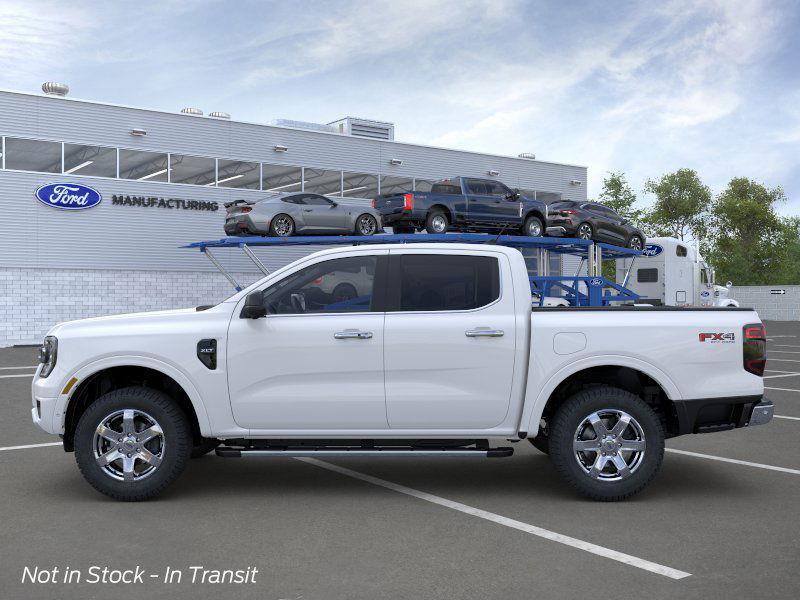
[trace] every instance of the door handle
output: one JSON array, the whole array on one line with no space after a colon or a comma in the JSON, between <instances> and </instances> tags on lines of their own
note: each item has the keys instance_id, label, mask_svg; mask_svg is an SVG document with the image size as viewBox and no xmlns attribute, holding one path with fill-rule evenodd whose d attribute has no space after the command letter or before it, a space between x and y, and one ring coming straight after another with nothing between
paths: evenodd
<instances>
[{"instance_id":1,"label":"door handle","mask_svg":"<svg viewBox=\"0 0 800 600\"><path fill-rule=\"evenodd\" d=\"M313 212L313 209L303 209L303 212Z\"/></svg>"},{"instance_id":2,"label":"door handle","mask_svg":"<svg viewBox=\"0 0 800 600\"><path fill-rule=\"evenodd\" d=\"M468 337L501 337L504 335L504 331L502 330L483 328L477 328L479 329L466 330L464 334Z\"/></svg>"},{"instance_id":3,"label":"door handle","mask_svg":"<svg viewBox=\"0 0 800 600\"><path fill-rule=\"evenodd\" d=\"M354 328L334 333L334 339L370 339L374 336L372 332L355 330Z\"/></svg>"}]
</instances>

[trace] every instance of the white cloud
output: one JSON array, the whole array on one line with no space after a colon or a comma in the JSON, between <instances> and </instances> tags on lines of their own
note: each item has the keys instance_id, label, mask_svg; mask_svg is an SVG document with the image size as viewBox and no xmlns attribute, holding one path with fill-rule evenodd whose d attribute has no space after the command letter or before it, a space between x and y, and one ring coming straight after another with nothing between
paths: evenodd
<instances>
[{"instance_id":1,"label":"white cloud","mask_svg":"<svg viewBox=\"0 0 800 600\"><path fill-rule=\"evenodd\" d=\"M34 2L23 0L1 0L0 5L0 70L3 80L11 82L29 78L37 75L43 78L47 72L63 73L65 65L70 65L70 55L85 42L85 34L90 28L91 19L79 8L72 4L53 2Z\"/></svg>"}]
</instances>

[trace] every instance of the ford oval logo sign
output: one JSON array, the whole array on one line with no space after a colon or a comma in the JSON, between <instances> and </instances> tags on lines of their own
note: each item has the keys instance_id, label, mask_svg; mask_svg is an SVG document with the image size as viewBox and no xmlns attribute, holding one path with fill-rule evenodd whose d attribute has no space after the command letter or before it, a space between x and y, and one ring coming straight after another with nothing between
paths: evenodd
<instances>
[{"instance_id":1,"label":"ford oval logo sign","mask_svg":"<svg viewBox=\"0 0 800 600\"><path fill-rule=\"evenodd\" d=\"M593 278L589 280L589 285L594 287L598 287L603 285L603 280L599 278Z\"/></svg>"},{"instance_id":2,"label":"ford oval logo sign","mask_svg":"<svg viewBox=\"0 0 800 600\"><path fill-rule=\"evenodd\" d=\"M657 244L647 244L642 252L643 256L651 257L655 257L663 252L663 247Z\"/></svg>"},{"instance_id":3,"label":"ford oval logo sign","mask_svg":"<svg viewBox=\"0 0 800 600\"><path fill-rule=\"evenodd\" d=\"M36 198L45 205L65 210L77 210L90 208L95 206L101 202L102 196L99 192L90 187L79 184L69 183L57 183L40 186L35 193Z\"/></svg>"}]
</instances>

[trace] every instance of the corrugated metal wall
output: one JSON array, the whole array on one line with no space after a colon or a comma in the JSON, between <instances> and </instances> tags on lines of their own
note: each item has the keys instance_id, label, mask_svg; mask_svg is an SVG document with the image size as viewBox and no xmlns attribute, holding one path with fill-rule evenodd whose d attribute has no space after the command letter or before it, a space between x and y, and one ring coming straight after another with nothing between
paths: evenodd
<instances>
[{"instance_id":1,"label":"corrugated metal wall","mask_svg":"<svg viewBox=\"0 0 800 600\"><path fill-rule=\"evenodd\" d=\"M586 199L586 168L330 134L107 105L67 99L0 91L0 135L206 156L398 176L435 179L455 175L485 176L489 168L501 172L498 178L510 186L559 193L568 199ZM223 237L224 202L237 198L261 196L262 192L234 189L0 170L0 248L5 267L179 270L205 270L213 268L199 252L177 249L181 243ZM96 188L105 198L99 206L88 210L62 212L35 201L34 190L42 184L61 182L78 182ZM111 205L113 194L136 195L220 202L220 210L216 212ZM270 265L283 264L311 250L299 248L270 253L264 260ZM233 251L225 264L235 270L250 270L251 265ZM130 136L133 127L148 131L145 137ZM289 147L281 154L272 149L277 144ZM403 165L389 166L389 159L402 159Z\"/></svg>"}]
</instances>

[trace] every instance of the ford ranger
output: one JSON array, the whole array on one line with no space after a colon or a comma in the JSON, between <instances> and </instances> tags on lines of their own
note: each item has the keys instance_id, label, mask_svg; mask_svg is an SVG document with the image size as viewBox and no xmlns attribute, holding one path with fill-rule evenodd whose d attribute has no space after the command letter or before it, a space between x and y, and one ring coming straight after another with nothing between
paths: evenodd
<instances>
[{"instance_id":1,"label":"ford ranger","mask_svg":"<svg viewBox=\"0 0 800 600\"><path fill-rule=\"evenodd\" d=\"M580 493L597 500L620 500L642 490L656 474L663 459L665 438L763 424L772 418L773 404L764 398L765 331L756 313L748 309L688 309L669 307L533 308L525 261L517 249L493 245L419 243L347 247L317 252L273 273L215 306L85 319L56 325L45 338L32 388L32 419L44 431L60 435L87 481L99 491L119 500L142 500L155 496L179 476L190 458L215 450L220 457L295 456L480 456L497 458L512 455L513 447L492 447L490 439L528 440L549 455L559 474ZM335 280L351 281L354 273L362 274L355 295L333 294Z\"/></svg>"},{"instance_id":2,"label":"ford ranger","mask_svg":"<svg viewBox=\"0 0 800 600\"><path fill-rule=\"evenodd\" d=\"M499 181L464 177L455 177L433 183L430 192L412 192L382 195L373 200L373 207L381 213L383 224L393 228L394 233L412 233L423 228L429 233L444 233L448 231L476 231L481 232L502 231L536 237L544 236L548 212L546 203L521 194L518 190L512 190ZM565 230L561 227L557 227L562 235Z\"/></svg>"}]
</instances>

